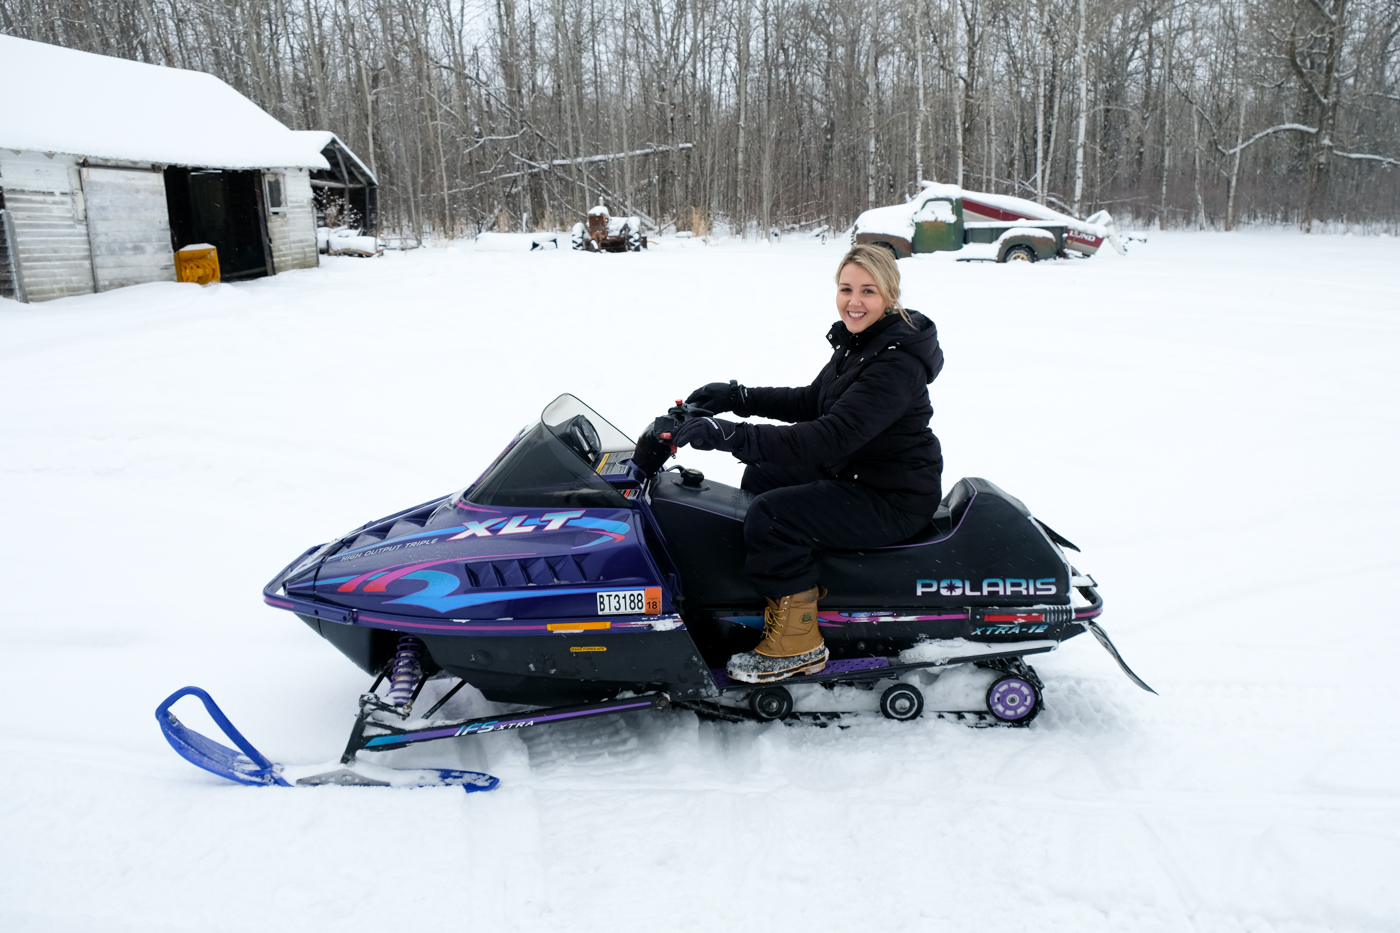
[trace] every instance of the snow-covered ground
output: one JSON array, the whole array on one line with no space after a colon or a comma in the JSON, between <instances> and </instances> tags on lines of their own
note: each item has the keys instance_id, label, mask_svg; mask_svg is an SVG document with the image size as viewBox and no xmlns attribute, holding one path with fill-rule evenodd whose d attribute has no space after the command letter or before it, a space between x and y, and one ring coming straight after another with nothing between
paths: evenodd
<instances>
[{"instance_id":1,"label":"snow-covered ground","mask_svg":"<svg viewBox=\"0 0 1400 933\"><path fill-rule=\"evenodd\" d=\"M1087 636L1038 661L1049 708L1029 729L974 729L928 718L904 725L866 717L847 729L699 723L690 713L654 714L418 747L415 760L487 770L503 778L499 791L241 788L194 769L165 746L151 713L163 696L186 683L208 688L250 738L277 761L314 762L339 753L366 678L290 615L262 605L259 587L299 550L373 518L463 486L558 392L573 391L631 433L701 382L806 383L824 360L838 244L718 245L673 240L639 255L485 252L467 246L326 262L321 268L238 286L152 285L29 307L0 301L0 563L9 582L1 611L7 714L0 723L0 928L10 931L726 930L1382 931L1400 927L1400 728L1395 711L1400 435L1400 240L1248 233L1155 236L1129 256L1007 267L921 257L903 263L907 303L936 319L948 359L933 395L948 473L989 477L1082 547L1108 604L1103 624L1158 697L1138 691ZM725 455L687 453L683 460L731 481L739 472Z\"/></svg>"}]
</instances>

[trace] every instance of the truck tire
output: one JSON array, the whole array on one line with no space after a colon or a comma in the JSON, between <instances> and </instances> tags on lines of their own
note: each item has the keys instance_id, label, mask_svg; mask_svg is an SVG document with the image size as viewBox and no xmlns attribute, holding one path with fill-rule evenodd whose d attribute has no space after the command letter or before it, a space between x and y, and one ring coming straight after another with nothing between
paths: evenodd
<instances>
[{"instance_id":1,"label":"truck tire","mask_svg":"<svg viewBox=\"0 0 1400 933\"><path fill-rule=\"evenodd\" d=\"M1024 244L1019 244L1011 247L1004 252L1001 262L1021 261L1034 262L1038 260L1035 251L1032 247Z\"/></svg>"}]
</instances>

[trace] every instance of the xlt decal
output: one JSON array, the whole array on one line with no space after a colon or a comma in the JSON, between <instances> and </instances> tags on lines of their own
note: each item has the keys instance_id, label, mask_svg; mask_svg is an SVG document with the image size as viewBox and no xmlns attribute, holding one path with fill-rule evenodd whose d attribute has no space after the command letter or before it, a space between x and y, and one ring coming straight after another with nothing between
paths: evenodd
<instances>
[{"instance_id":1,"label":"xlt decal","mask_svg":"<svg viewBox=\"0 0 1400 933\"><path fill-rule=\"evenodd\" d=\"M469 537L492 537L492 527L505 524L494 533L499 535L531 533L537 528L549 532L556 531L572 519L577 519L584 515L583 509L577 511L548 513L535 520L524 515L513 516L508 519L500 518L481 521L465 521L465 530L446 540L458 540Z\"/></svg>"},{"instance_id":2,"label":"xlt decal","mask_svg":"<svg viewBox=\"0 0 1400 933\"><path fill-rule=\"evenodd\" d=\"M916 596L935 594L946 596L983 596L990 595L1009 596L1013 595L1036 596L1056 595L1057 590L1055 578L984 578L979 589L974 589L972 581L964 579L916 579Z\"/></svg>"},{"instance_id":3,"label":"xlt decal","mask_svg":"<svg viewBox=\"0 0 1400 933\"><path fill-rule=\"evenodd\" d=\"M379 555L407 548L477 537L488 538L505 535L519 535L537 532L554 532L564 530L580 530L598 535L595 539L585 544L577 545L575 549L590 547L609 542L622 542L631 530L627 522L586 516L586 510L573 510L565 512L550 512L536 518L525 515L466 521L459 525L411 534L340 553L327 558L326 563Z\"/></svg>"}]
</instances>

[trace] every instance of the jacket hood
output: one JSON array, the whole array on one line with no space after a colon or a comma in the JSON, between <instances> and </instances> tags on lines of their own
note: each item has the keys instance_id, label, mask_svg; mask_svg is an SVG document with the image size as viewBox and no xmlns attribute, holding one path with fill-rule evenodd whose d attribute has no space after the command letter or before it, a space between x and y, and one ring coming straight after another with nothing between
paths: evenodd
<instances>
[{"instance_id":1,"label":"jacket hood","mask_svg":"<svg viewBox=\"0 0 1400 933\"><path fill-rule=\"evenodd\" d=\"M915 356L924 366L929 384L935 379L943 367L944 357L939 343L935 324L922 313L906 308L912 323L907 323L897 314L891 314L859 334L852 335L843 322L838 320L826 335L835 349L850 349L858 352L869 348L873 355L897 349Z\"/></svg>"}]
</instances>

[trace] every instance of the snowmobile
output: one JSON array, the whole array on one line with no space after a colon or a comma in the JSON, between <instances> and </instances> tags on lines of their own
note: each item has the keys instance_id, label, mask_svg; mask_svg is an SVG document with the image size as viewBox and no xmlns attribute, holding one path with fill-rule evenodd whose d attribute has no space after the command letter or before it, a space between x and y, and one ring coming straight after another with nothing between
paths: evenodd
<instances>
[{"instance_id":1,"label":"snowmobile","mask_svg":"<svg viewBox=\"0 0 1400 933\"><path fill-rule=\"evenodd\" d=\"M474 772L427 769L400 771L363 756L439 739L506 731L643 709L683 708L714 719L770 721L804 717L793 701L808 685L883 688L877 708L887 719L913 720L925 710L923 691L954 670L977 671L986 692L951 715L978 724L1027 725L1044 706L1042 680L1025 660L1085 631L1091 632L1129 678L1146 690L1096 621L1104 609L1095 580L1072 566L1064 551L1079 549L989 480L958 480L919 535L886 548L822 553L819 624L832 658L823 671L764 686L733 682L724 671L729 656L754 648L762 635L764 601L743 575L743 523L752 495L666 461L677 452L668 440L679 423L710 413L679 402L634 441L574 396L565 394L511 441L472 486L366 524L300 555L266 584L264 602L289 611L372 677L339 765L322 770L273 764L241 736L206 693L191 686L172 694L156 711L162 729L176 751L198 766L244 784L460 785L469 791L495 787L495 778ZM519 712L462 720L436 719L438 711L467 683L492 701L524 707ZM170 710L176 699L197 696L238 749L231 749L186 727ZM434 677L456 680L421 716L414 709L424 685Z\"/></svg>"}]
</instances>

